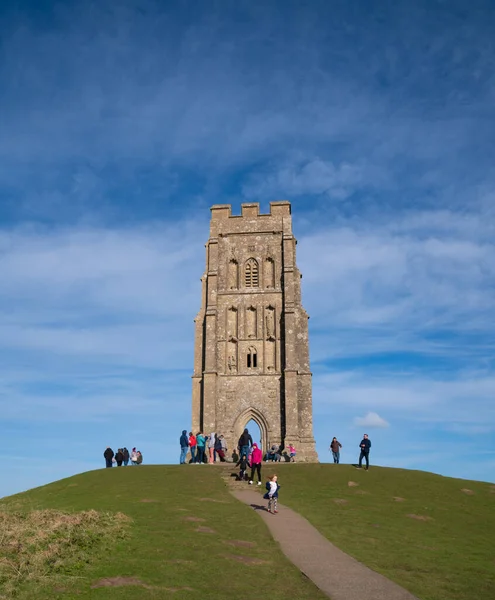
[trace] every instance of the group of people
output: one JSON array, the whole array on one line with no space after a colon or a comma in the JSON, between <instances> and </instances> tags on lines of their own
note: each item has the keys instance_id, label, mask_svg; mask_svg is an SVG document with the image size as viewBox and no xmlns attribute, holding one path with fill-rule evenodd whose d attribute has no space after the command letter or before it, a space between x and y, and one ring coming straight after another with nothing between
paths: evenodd
<instances>
[{"instance_id":1,"label":"group of people","mask_svg":"<svg viewBox=\"0 0 495 600\"><path fill-rule=\"evenodd\" d=\"M128 466L129 462L133 465L140 465L143 461L142 453L134 447L130 453L126 447L118 449L116 453L114 453L111 447L107 447L103 454L106 464L106 468L111 468L115 463L118 467L123 466Z\"/></svg>"},{"instance_id":2,"label":"group of people","mask_svg":"<svg viewBox=\"0 0 495 600\"><path fill-rule=\"evenodd\" d=\"M371 446L371 442L369 439L368 434L364 434L362 439L359 445L360 451L358 466L360 468L362 468L362 462L364 458L366 465L365 469L368 470L369 468L369 454ZM342 444L338 441L336 437L333 437L329 448L332 452L334 464L340 464L340 449L342 448Z\"/></svg>"},{"instance_id":3,"label":"group of people","mask_svg":"<svg viewBox=\"0 0 495 600\"><path fill-rule=\"evenodd\" d=\"M183 430L179 440L181 452L180 453L180 464L185 464L188 462L191 464L197 464L212 463L216 462L217 458L222 462L226 462L226 454L228 450L224 436L213 432L206 436L203 432L199 432L195 435L191 432L187 433L187 430ZM190 451L190 461L187 461L187 455Z\"/></svg>"},{"instance_id":4,"label":"group of people","mask_svg":"<svg viewBox=\"0 0 495 600\"><path fill-rule=\"evenodd\" d=\"M180 448L179 464L203 464L207 463L211 464L217 461L217 457L222 462L226 462L228 449L226 441L223 435L213 432L206 436L203 432L199 432L195 435L192 431L183 430L179 440ZM267 452L264 458L268 462L278 462L282 460L282 456L286 461L296 462L296 447L291 443L287 445L287 450L283 453L280 445L273 444ZM246 428L239 438L237 447L238 457L234 451L232 457L234 461L241 458L243 454L247 456L251 453L255 445L262 452L258 445L253 443L252 437ZM188 453L190 453L190 459L187 460Z\"/></svg>"}]
</instances>

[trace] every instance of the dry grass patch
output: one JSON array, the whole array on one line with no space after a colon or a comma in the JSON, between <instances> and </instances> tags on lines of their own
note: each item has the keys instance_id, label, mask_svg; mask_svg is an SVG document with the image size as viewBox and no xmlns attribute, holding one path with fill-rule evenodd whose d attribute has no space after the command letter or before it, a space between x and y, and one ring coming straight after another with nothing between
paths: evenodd
<instances>
[{"instance_id":1,"label":"dry grass patch","mask_svg":"<svg viewBox=\"0 0 495 600\"><path fill-rule=\"evenodd\" d=\"M196 532L205 533L215 534L217 532L213 529L208 527L202 526L200 526L195 530Z\"/></svg>"},{"instance_id":2,"label":"dry grass patch","mask_svg":"<svg viewBox=\"0 0 495 600\"><path fill-rule=\"evenodd\" d=\"M406 516L412 519L414 519L420 521L429 521L433 520L432 517L423 515L411 514L407 514Z\"/></svg>"},{"instance_id":3,"label":"dry grass patch","mask_svg":"<svg viewBox=\"0 0 495 600\"><path fill-rule=\"evenodd\" d=\"M270 564L270 561L268 561L254 557L248 556L236 555L230 554L225 557L231 559L237 561L246 565L254 565L252 566Z\"/></svg>"},{"instance_id":4,"label":"dry grass patch","mask_svg":"<svg viewBox=\"0 0 495 600\"><path fill-rule=\"evenodd\" d=\"M470 489L466 488L462 488L461 491L467 495L474 495L474 491Z\"/></svg>"},{"instance_id":5,"label":"dry grass patch","mask_svg":"<svg viewBox=\"0 0 495 600\"><path fill-rule=\"evenodd\" d=\"M53 510L35 510L28 512L14 512L0 509L0 587L7 598L14 598L20 587L27 582L36 583L55 583L68 575L73 576L89 563L95 550L118 538L123 538L131 519L120 513L116 514L102 513L92 510L71 514Z\"/></svg>"},{"instance_id":6,"label":"dry grass patch","mask_svg":"<svg viewBox=\"0 0 495 600\"><path fill-rule=\"evenodd\" d=\"M224 500L214 499L216 498L205 497L199 498L200 501L203 501L216 503L227 504L228 502Z\"/></svg>"},{"instance_id":7,"label":"dry grass patch","mask_svg":"<svg viewBox=\"0 0 495 600\"><path fill-rule=\"evenodd\" d=\"M254 543L249 541L239 540L230 540L226 542L226 543L235 547L255 548L256 544Z\"/></svg>"},{"instance_id":8,"label":"dry grass patch","mask_svg":"<svg viewBox=\"0 0 495 600\"><path fill-rule=\"evenodd\" d=\"M134 577L117 577L103 578L94 583L91 587L93 589L105 587L137 586L151 589L151 587L146 584L139 579Z\"/></svg>"}]
</instances>

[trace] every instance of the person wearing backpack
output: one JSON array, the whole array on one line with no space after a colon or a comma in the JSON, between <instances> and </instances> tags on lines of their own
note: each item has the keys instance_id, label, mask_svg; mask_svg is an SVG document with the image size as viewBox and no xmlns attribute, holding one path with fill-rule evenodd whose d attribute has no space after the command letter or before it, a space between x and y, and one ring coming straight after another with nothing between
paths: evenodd
<instances>
[{"instance_id":1,"label":"person wearing backpack","mask_svg":"<svg viewBox=\"0 0 495 600\"><path fill-rule=\"evenodd\" d=\"M239 439L238 445L240 456L244 455L248 457L250 448L253 444L252 438L247 428L245 428Z\"/></svg>"}]
</instances>

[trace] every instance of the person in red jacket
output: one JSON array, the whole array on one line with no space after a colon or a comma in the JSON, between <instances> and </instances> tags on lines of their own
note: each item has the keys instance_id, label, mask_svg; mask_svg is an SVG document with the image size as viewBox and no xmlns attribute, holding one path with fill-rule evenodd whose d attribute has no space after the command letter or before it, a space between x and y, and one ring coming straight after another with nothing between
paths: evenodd
<instances>
[{"instance_id":1,"label":"person in red jacket","mask_svg":"<svg viewBox=\"0 0 495 600\"><path fill-rule=\"evenodd\" d=\"M193 465L196 461L196 451L197 443L196 436L191 432L189 432L189 437L188 439L190 452L191 454L191 462Z\"/></svg>"},{"instance_id":2,"label":"person in red jacket","mask_svg":"<svg viewBox=\"0 0 495 600\"><path fill-rule=\"evenodd\" d=\"M253 479L255 472L257 472L258 478L258 485L262 485L261 478L261 467L262 459L263 455L261 450L255 442L252 448L253 448L251 456L251 476L248 484L253 484Z\"/></svg>"}]
</instances>

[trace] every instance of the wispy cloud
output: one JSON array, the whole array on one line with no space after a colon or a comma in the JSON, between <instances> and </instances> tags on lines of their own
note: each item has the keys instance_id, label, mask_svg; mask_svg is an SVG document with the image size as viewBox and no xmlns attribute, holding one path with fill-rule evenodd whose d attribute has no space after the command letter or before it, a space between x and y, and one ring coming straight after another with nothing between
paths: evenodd
<instances>
[{"instance_id":1,"label":"wispy cloud","mask_svg":"<svg viewBox=\"0 0 495 600\"><path fill-rule=\"evenodd\" d=\"M387 464L401 464L389 449L411 433L424 441L427 453L408 446L402 464L432 468L447 462L437 443L464 433L471 438L473 456L492 440L495 338L495 173L492 165L494 130L493 10L488 5L466 13L460 2L415 4L402 0L383 10L363 1L358 10L345 1L284 6L283 28L278 5L254 0L220 8L214 3L165 5L157 0L101 2L91 7L77 0L69 6L54 3L46 13L2 7L0 77L5 83L0 100L0 360L0 396L10 431L8 443L14 456L31 456L41 446L57 452L56 443L75 445L80 456L116 439L155 440L151 460L173 459L174 433L188 423L194 318L199 307L209 204L247 199L263 202L284 197L292 200L304 305L309 311L317 439L325 453L328 422L346 435L344 454L353 443L353 418L371 411L394 425L374 430L374 456ZM93 454L76 465L99 464ZM466 461L456 472L469 475L471 467Z\"/></svg>"}]
</instances>

